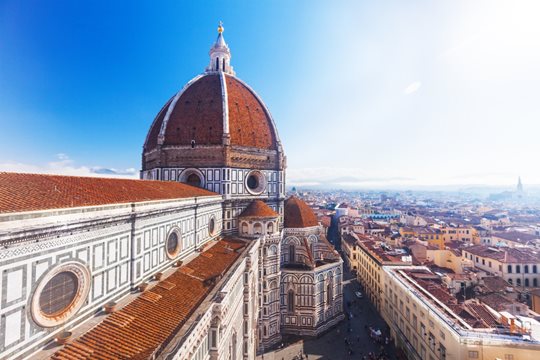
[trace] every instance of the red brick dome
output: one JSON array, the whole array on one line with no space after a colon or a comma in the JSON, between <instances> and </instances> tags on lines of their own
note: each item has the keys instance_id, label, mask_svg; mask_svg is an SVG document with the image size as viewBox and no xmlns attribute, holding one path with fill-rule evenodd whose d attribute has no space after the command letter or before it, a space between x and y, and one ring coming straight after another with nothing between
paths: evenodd
<instances>
[{"instance_id":1,"label":"red brick dome","mask_svg":"<svg viewBox=\"0 0 540 360\"><path fill-rule=\"evenodd\" d=\"M254 91L243 82L234 76L220 72L210 72L197 77L188 83L181 91L168 101L158 114L149 130L143 151L149 151L159 146L196 146L223 145L229 137L231 146L276 150L279 142L276 129L267 108Z\"/></svg>"},{"instance_id":2,"label":"red brick dome","mask_svg":"<svg viewBox=\"0 0 540 360\"><path fill-rule=\"evenodd\" d=\"M284 212L284 228L302 228L316 226L318 225L318 220L315 214L311 208L303 201L293 196L292 196L285 201Z\"/></svg>"},{"instance_id":3,"label":"red brick dome","mask_svg":"<svg viewBox=\"0 0 540 360\"><path fill-rule=\"evenodd\" d=\"M259 200L254 200L238 217L258 217L267 218L265 217L276 218L280 216L263 201Z\"/></svg>"}]
</instances>

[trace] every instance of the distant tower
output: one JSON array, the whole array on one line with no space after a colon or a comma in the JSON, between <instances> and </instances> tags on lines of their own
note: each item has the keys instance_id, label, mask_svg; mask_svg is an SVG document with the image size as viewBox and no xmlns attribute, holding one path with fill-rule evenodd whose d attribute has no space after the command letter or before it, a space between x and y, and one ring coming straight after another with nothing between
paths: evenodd
<instances>
[{"instance_id":1,"label":"distant tower","mask_svg":"<svg viewBox=\"0 0 540 360\"><path fill-rule=\"evenodd\" d=\"M523 192L523 187L521 179L521 177L518 177L517 192L517 193L522 194Z\"/></svg>"}]
</instances>

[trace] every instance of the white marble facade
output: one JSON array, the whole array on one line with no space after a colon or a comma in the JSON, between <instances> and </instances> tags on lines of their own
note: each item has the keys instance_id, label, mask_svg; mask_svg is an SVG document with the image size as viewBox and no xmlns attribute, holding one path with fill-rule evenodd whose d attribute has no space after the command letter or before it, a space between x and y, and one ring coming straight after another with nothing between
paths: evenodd
<instances>
[{"instance_id":1,"label":"white marble facade","mask_svg":"<svg viewBox=\"0 0 540 360\"><path fill-rule=\"evenodd\" d=\"M200 186L209 190L223 195L225 201L224 206L225 210L223 216L223 228L226 233L234 233L238 228L237 217L249 204L252 200L260 198L265 200L270 207L279 214L283 224L283 200L285 197L285 186L284 171L270 170L257 170L238 168L156 168L141 172L141 179L185 182L186 178L191 174L196 174L200 180ZM251 172L259 172L262 176L262 187L260 191L254 192L250 190L247 184L247 179Z\"/></svg>"},{"instance_id":2,"label":"white marble facade","mask_svg":"<svg viewBox=\"0 0 540 360\"><path fill-rule=\"evenodd\" d=\"M70 328L80 323L101 309L105 303L121 298L137 285L181 259L191 254L204 244L219 236L222 222L222 196L211 197L120 205L104 206L76 209L39 211L17 215L0 215L0 240L4 245L0 252L0 285L1 291L0 312L0 358L18 357L35 351L53 338L63 327ZM84 297L76 313L49 323L41 321L35 305L35 293L47 280L56 269L62 269L68 265L88 273L87 281L83 276L79 279ZM178 254L171 258L165 248L165 239L172 229L181 235ZM214 233L210 232L208 227L211 219L214 223Z\"/></svg>"}]
</instances>

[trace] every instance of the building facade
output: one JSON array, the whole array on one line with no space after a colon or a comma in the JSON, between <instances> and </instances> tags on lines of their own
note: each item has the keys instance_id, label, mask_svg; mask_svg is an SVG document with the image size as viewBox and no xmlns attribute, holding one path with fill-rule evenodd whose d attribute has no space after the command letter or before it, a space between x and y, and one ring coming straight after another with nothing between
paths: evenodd
<instances>
[{"instance_id":1,"label":"building facade","mask_svg":"<svg viewBox=\"0 0 540 360\"><path fill-rule=\"evenodd\" d=\"M491 247L483 245L477 245L463 248L463 257L471 262L475 267L490 273L500 276L510 284L519 288L535 288L539 286L540 282L540 257L537 250L499 247Z\"/></svg>"},{"instance_id":2,"label":"building facade","mask_svg":"<svg viewBox=\"0 0 540 360\"><path fill-rule=\"evenodd\" d=\"M326 239L324 230L307 204L296 198L285 200L285 157L275 124L268 110L258 95L236 76L231 65L231 54L219 26L217 39L210 51L210 65L167 102L152 123L143 148L141 180L127 180L5 173L0 173L0 287L0 358L93 358L249 359L281 341L282 334L316 336L343 319L342 288L342 260Z\"/></svg>"},{"instance_id":3,"label":"building facade","mask_svg":"<svg viewBox=\"0 0 540 360\"><path fill-rule=\"evenodd\" d=\"M427 268L418 266L406 267L390 267L384 269L386 281L383 294L386 299L382 312L387 322L396 345L403 350L409 359L519 359L532 360L537 358L540 353L540 345L537 334L532 335L532 328L540 324L532 318L516 317L499 312L473 300L459 304L439 282L438 276Z\"/></svg>"}]
</instances>

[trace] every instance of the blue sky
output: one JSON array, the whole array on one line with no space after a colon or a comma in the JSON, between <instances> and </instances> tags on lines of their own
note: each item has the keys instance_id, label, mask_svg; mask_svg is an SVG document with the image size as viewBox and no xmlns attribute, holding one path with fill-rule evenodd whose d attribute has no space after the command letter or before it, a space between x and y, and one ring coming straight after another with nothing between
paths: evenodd
<instances>
[{"instance_id":1,"label":"blue sky","mask_svg":"<svg viewBox=\"0 0 540 360\"><path fill-rule=\"evenodd\" d=\"M347 186L382 187L428 185L469 184L514 185L519 174L526 184L540 183L540 169L535 162L540 150L540 108L539 104L540 86L540 2L530 1L316 1L215 2L207 1L100 2L0 0L0 170L89 174L101 167L129 175L139 169L142 144L153 118L168 98L207 66L209 48L215 38L217 22L222 19L237 76L248 82L262 97L275 117L288 159L288 179L290 184L311 184L331 182Z\"/></svg>"}]
</instances>

